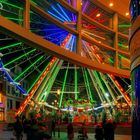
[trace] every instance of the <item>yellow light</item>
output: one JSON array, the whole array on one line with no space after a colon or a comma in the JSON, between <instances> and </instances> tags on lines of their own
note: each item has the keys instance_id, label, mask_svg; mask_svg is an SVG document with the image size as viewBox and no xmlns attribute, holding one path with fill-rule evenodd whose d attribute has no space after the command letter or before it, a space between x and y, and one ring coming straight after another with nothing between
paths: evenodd
<instances>
[{"instance_id":1,"label":"yellow light","mask_svg":"<svg viewBox=\"0 0 140 140\"><path fill-rule=\"evenodd\" d=\"M96 17L100 17L101 15L99 12L96 16Z\"/></svg>"},{"instance_id":2,"label":"yellow light","mask_svg":"<svg viewBox=\"0 0 140 140\"><path fill-rule=\"evenodd\" d=\"M124 14L127 16L130 14L127 12Z\"/></svg>"},{"instance_id":3,"label":"yellow light","mask_svg":"<svg viewBox=\"0 0 140 140\"><path fill-rule=\"evenodd\" d=\"M57 92L58 95L60 95L60 89L58 89Z\"/></svg>"},{"instance_id":4,"label":"yellow light","mask_svg":"<svg viewBox=\"0 0 140 140\"><path fill-rule=\"evenodd\" d=\"M111 3L109 3L109 6L112 7L114 5L111 1Z\"/></svg>"}]
</instances>

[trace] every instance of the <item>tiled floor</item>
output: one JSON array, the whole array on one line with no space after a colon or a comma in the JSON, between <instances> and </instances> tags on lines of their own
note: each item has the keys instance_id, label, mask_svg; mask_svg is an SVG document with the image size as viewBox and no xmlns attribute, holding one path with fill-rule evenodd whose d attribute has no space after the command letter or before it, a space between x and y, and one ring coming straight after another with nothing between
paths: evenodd
<instances>
[{"instance_id":1,"label":"tiled floor","mask_svg":"<svg viewBox=\"0 0 140 140\"><path fill-rule=\"evenodd\" d=\"M4 124L0 124L0 140L10 140L10 138L14 138L13 133L12 131L3 131L5 125ZM52 140L67 140L67 136L66 132L60 132L60 138L58 138L58 134L56 131L56 137L53 137ZM131 135L115 135L115 140L131 140ZM94 134L92 133L88 133L88 140L95 140ZM75 133L74 138L74 140L78 140L78 135L79 134ZM22 140L26 140L26 137L25 134Z\"/></svg>"},{"instance_id":2,"label":"tiled floor","mask_svg":"<svg viewBox=\"0 0 140 140\"><path fill-rule=\"evenodd\" d=\"M0 140L10 140L10 138L14 138L13 133L10 131L0 131ZM56 137L53 137L52 140L67 140L67 134L65 132L61 132L60 134L60 138L59 139L57 134L56 132ZM129 135L115 135L115 140L131 140L131 136ZM95 140L94 135L95 134L90 134L92 133L88 134L89 139L87 140ZM76 133L75 132L74 139L75 140L79 139L77 138L78 134ZM26 140L26 137L25 134L23 140Z\"/></svg>"}]
</instances>

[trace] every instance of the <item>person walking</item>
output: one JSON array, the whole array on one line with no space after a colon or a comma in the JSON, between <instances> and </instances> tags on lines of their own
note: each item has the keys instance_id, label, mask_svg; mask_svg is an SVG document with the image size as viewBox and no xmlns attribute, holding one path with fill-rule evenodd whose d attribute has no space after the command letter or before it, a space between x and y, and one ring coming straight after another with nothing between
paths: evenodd
<instances>
[{"instance_id":1,"label":"person walking","mask_svg":"<svg viewBox=\"0 0 140 140\"><path fill-rule=\"evenodd\" d=\"M23 134L22 135L23 131L23 126L21 121L19 117L17 115L16 119L16 123L15 121L13 129L14 129L14 134L16 138L16 140L22 140Z\"/></svg>"},{"instance_id":2,"label":"person walking","mask_svg":"<svg viewBox=\"0 0 140 140\"><path fill-rule=\"evenodd\" d=\"M68 140L72 140L74 138L74 134L73 125L72 123L69 123L67 127L67 130Z\"/></svg>"},{"instance_id":3,"label":"person walking","mask_svg":"<svg viewBox=\"0 0 140 140\"><path fill-rule=\"evenodd\" d=\"M99 124L98 124L95 129L95 136L96 140L103 140L103 129L101 125Z\"/></svg>"}]
</instances>

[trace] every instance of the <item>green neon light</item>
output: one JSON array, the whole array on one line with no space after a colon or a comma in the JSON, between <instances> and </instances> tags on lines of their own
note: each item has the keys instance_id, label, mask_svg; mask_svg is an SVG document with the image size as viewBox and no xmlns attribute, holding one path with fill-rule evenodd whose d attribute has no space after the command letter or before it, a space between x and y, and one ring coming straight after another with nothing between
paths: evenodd
<instances>
[{"instance_id":1,"label":"green neon light","mask_svg":"<svg viewBox=\"0 0 140 140\"><path fill-rule=\"evenodd\" d=\"M54 66L55 69L53 73L52 74L51 79L50 77L48 82L49 84L47 88L46 93L43 99L43 101L46 101L48 96L47 95L49 94L55 80L59 71L62 64L62 61L61 64L57 65L59 66Z\"/></svg>"},{"instance_id":2,"label":"green neon light","mask_svg":"<svg viewBox=\"0 0 140 140\"><path fill-rule=\"evenodd\" d=\"M123 55L122 54L118 54L119 57L126 59L129 61L129 59Z\"/></svg>"},{"instance_id":3,"label":"green neon light","mask_svg":"<svg viewBox=\"0 0 140 140\"><path fill-rule=\"evenodd\" d=\"M4 46L6 47L2 47L1 46L0 51L5 49L17 46L23 44L21 42L19 43L15 43L10 45Z\"/></svg>"},{"instance_id":4,"label":"green neon light","mask_svg":"<svg viewBox=\"0 0 140 140\"><path fill-rule=\"evenodd\" d=\"M62 104L62 100L64 92L66 81L68 72L69 64L69 62L65 73L64 81L62 87L62 91L60 96L59 107L60 108Z\"/></svg>"},{"instance_id":5,"label":"green neon light","mask_svg":"<svg viewBox=\"0 0 140 140\"><path fill-rule=\"evenodd\" d=\"M131 24L121 24L117 26L120 28L127 28L131 27Z\"/></svg>"},{"instance_id":6,"label":"green neon light","mask_svg":"<svg viewBox=\"0 0 140 140\"><path fill-rule=\"evenodd\" d=\"M87 87L87 83L85 75L84 68L82 68L83 78L84 78L84 82L86 86L86 89L88 98L90 98L89 95L89 93L87 92L89 92ZM91 99L89 99L89 100L90 100Z\"/></svg>"},{"instance_id":7,"label":"green neon light","mask_svg":"<svg viewBox=\"0 0 140 140\"><path fill-rule=\"evenodd\" d=\"M95 88L100 99L102 103L104 102L103 97L102 97L100 92L101 92L96 84L98 84L96 82L96 78L93 73L92 70L90 70L88 69L89 74L93 84Z\"/></svg>"},{"instance_id":8,"label":"green neon light","mask_svg":"<svg viewBox=\"0 0 140 140\"><path fill-rule=\"evenodd\" d=\"M77 73L77 69L75 65L75 98L77 101L78 97L78 93L77 95L78 90L78 86Z\"/></svg>"},{"instance_id":9,"label":"green neon light","mask_svg":"<svg viewBox=\"0 0 140 140\"><path fill-rule=\"evenodd\" d=\"M103 94L107 101L107 102L111 104L110 100L105 94L106 92L103 86L102 85L101 80L98 75L96 71L92 71L94 75L95 76L97 81L99 85L101 90L102 90Z\"/></svg>"},{"instance_id":10,"label":"green neon light","mask_svg":"<svg viewBox=\"0 0 140 140\"><path fill-rule=\"evenodd\" d=\"M101 73L98 73L101 75L99 76L103 78L102 79L106 86L112 98L115 102L116 104L117 102L117 101L114 95L113 94L112 90L109 85L109 83L106 77L107 76L109 76Z\"/></svg>"},{"instance_id":11,"label":"green neon light","mask_svg":"<svg viewBox=\"0 0 140 140\"><path fill-rule=\"evenodd\" d=\"M30 87L27 91L28 94L34 86L42 75L45 71L50 63L48 63L41 74L40 74Z\"/></svg>"},{"instance_id":12,"label":"green neon light","mask_svg":"<svg viewBox=\"0 0 140 140\"><path fill-rule=\"evenodd\" d=\"M118 45L124 48L128 48L128 46L123 44L120 42L119 41Z\"/></svg>"},{"instance_id":13,"label":"green neon light","mask_svg":"<svg viewBox=\"0 0 140 140\"><path fill-rule=\"evenodd\" d=\"M11 3L7 3L6 1L1 0L0 2L6 4L15 8L22 9L24 9L20 7L12 4Z\"/></svg>"},{"instance_id":14,"label":"green neon light","mask_svg":"<svg viewBox=\"0 0 140 140\"><path fill-rule=\"evenodd\" d=\"M4 17L10 20L21 21L23 21L23 19L14 18L10 17Z\"/></svg>"},{"instance_id":15,"label":"green neon light","mask_svg":"<svg viewBox=\"0 0 140 140\"><path fill-rule=\"evenodd\" d=\"M35 65L35 63L36 63L42 59L44 57L42 56L38 59L28 67L19 75L13 80L16 81L22 76L23 76L24 73L28 71L31 67Z\"/></svg>"},{"instance_id":16,"label":"green neon light","mask_svg":"<svg viewBox=\"0 0 140 140\"><path fill-rule=\"evenodd\" d=\"M39 5L36 3L32 0L31 1L32 3L36 5Z\"/></svg>"},{"instance_id":17,"label":"green neon light","mask_svg":"<svg viewBox=\"0 0 140 140\"><path fill-rule=\"evenodd\" d=\"M115 62L110 58L108 58L109 62L113 64Z\"/></svg>"},{"instance_id":18,"label":"green neon light","mask_svg":"<svg viewBox=\"0 0 140 140\"><path fill-rule=\"evenodd\" d=\"M43 80L44 82L45 83L41 85L41 88L42 90L39 89L37 92L37 95L39 93L39 94L37 97L36 99L39 101L45 100L45 96L47 96L48 92L47 94L48 91L45 90L48 90L47 89L49 85L52 81L51 78L54 76L52 76L55 72L55 68L57 64L58 60L56 60L54 64L53 62L53 66L52 64L51 68L49 72L49 73L48 77L47 74L44 80ZM45 92L45 93L42 92L46 91L47 92ZM41 93L42 93L44 93L43 94L40 94ZM57 77L57 74L56 75Z\"/></svg>"},{"instance_id":19,"label":"green neon light","mask_svg":"<svg viewBox=\"0 0 140 140\"><path fill-rule=\"evenodd\" d=\"M18 60L27 55L35 51L37 49L34 49L28 52L29 53L24 54L19 57L18 57L11 61L6 63L5 65L4 63L4 67L5 67L11 64L12 63L13 63Z\"/></svg>"},{"instance_id":20,"label":"green neon light","mask_svg":"<svg viewBox=\"0 0 140 140\"><path fill-rule=\"evenodd\" d=\"M89 96L90 94L90 101L93 101L93 99L90 86L88 77L86 69L84 69L85 76L87 85Z\"/></svg>"}]
</instances>

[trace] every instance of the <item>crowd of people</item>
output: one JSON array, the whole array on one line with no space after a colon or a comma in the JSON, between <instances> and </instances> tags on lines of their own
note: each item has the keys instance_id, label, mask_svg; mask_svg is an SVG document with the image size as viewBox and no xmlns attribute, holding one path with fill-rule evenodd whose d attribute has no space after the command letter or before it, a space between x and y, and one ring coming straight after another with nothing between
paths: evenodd
<instances>
[{"instance_id":1,"label":"crowd of people","mask_svg":"<svg viewBox=\"0 0 140 140\"><path fill-rule=\"evenodd\" d=\"M25 116L22 116L22 118L17 116L16 119L15 123L13 125L13 131L14 129L13 133L16 138L16 140L22 140L23 134L24 133L25 133L27 140L32 140L30 139L37 140L50 140L53 134L54 137L55 135L55 119L52 118L48 116L47 120L43 120L43 121L36 118L34 117L29 118L31 119L26 119Z\"/></svg>"},{"instance_id":2,"label":"crowd of people","mask_svg":"<svg viewBox=\"0 0 140 140\"><path fill-rule=\"evenodd\" d=\"M25 116L19 117L17 115L16 120L16 121L13 126L14 132L15 133L13 133L16 138L16 140L22 140L23 134L24 133L25 133L27 140L32 140L30 139L37 140L49 140L53 137L51 136L55 137L56 125L57 125L58 133L61 131L59 127L58 127L59 125L65 123L63 124L67 125L67 134L68 140L72 140L74 137L74 130L73 125L75 125L75 121L74 123L70 114L64 114L63 112L63 118L61 113L58 118L58 116L57 114L53 115L50 114L46 116L47 117L42 119L42 117L41 116L35 117L37 116L31 116L27 119ZM112 121L110 121L114 119L108 119L108 114L104 111L101 118L96 116L94 111L94 119L93 123L95 128L95 138L93 139L100 140L114 140L115 123ZM79 137L83 137L86 139L88 139L88 134L86 128L88 127L85 127L88 122L85 120L82 124L79 131L77 132L80 134Z\"/></svg>"}]
</instances>

